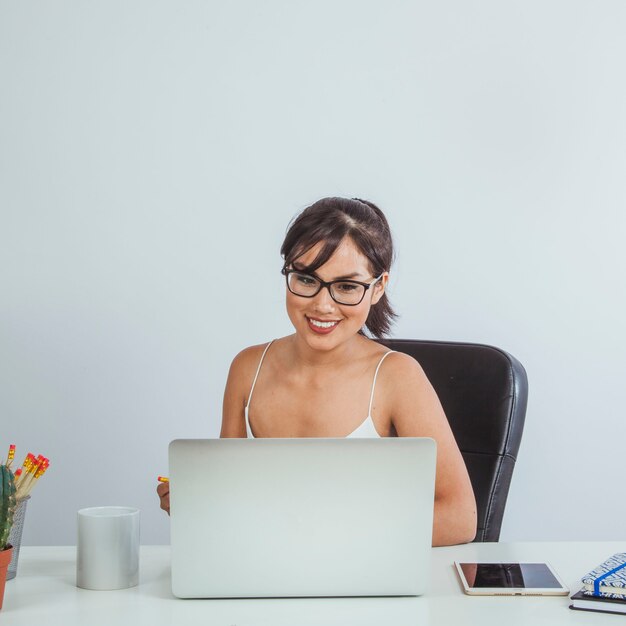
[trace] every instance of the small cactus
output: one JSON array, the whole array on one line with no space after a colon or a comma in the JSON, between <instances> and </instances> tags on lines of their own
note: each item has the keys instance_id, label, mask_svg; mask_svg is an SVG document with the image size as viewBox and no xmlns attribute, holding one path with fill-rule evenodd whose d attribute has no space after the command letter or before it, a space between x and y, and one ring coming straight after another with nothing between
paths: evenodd
<instances>
[{"instance_id":1,"label":"small cactus","mask_svg":"<svg viewBox=\"0 0 626 626\"><path fill-rule=\"evenodd\" d=\"M13 473L6 465L0 465L0 551L7 549L7 543L13 522L13 519L16 506L16 490Z\"/></svg>"}]
</instances>

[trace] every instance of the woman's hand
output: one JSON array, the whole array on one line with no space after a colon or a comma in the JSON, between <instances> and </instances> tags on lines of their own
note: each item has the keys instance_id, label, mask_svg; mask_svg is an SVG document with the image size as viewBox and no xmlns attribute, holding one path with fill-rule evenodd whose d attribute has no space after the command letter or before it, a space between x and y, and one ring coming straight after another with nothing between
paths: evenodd
<instances>
[{"instance_id":1,"label":"woman's hand","mask_svg":"<svg viewBox=\"0 0 626 626\"><path fill-rule=\"evenodd\" d=\"M156 490L158 495L160 499L160 508L167 512L169 516L170 510L170 500L169 496L170 492L170 487L169 482L159 482Z\"/></svg>"}]
</instances>

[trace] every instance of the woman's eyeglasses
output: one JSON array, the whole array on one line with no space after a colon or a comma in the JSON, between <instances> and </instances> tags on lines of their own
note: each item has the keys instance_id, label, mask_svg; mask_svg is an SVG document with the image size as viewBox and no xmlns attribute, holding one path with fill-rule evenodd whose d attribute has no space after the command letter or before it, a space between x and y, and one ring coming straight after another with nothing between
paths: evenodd
<instances>
[{"instance_id":1,"label":"woman's eyeglasses","mask_svg":"<svg viewBox=\"0 0 626 626\"><path fill-rule=\"evenodd\" d=\"M341 305L354 306L360 304L364 297L367 290L374 285L382 278L383 274L369 283L342 279L326 282L310 274L296 270L283 268L282 272L286 278L287 286L290 292L298 296L309 298L316 296L324 287L328 289L331 297L334 301Z\"/></svg>"}]
</instances>

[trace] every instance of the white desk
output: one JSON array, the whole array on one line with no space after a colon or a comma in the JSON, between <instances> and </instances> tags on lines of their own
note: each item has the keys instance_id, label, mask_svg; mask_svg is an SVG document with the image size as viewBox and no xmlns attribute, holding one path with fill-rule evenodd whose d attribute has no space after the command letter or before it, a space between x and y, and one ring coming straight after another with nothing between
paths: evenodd
<instances>
[{"instance_id":1,"label":"white desk","mask_svg":"<svg viewBox=\"0 0 626 626\"><path fill-rule=\"evenodd\" d=\"M568 610L569 597L471 597L463 595L452 565L453 560L549 561L572 591L578 591L580 576L612 554L626 551L626 541L589 543L509 543L473 544L434 549L432 557L432 586L429 594L419 598L360 598L257 600L181 600L171 596L168 546L144 546L141 550L139 587L111 592L81 590L75 587L75 547L22 547L17 578L7 582L4 603L0 616L1 626L89 626L93 625L120 626L200 625L225 626L369 625L383 626L434 625L525 626L571 624L605 624L613 626L620 620L619 616Z\"/></svg>"}]
</instances>

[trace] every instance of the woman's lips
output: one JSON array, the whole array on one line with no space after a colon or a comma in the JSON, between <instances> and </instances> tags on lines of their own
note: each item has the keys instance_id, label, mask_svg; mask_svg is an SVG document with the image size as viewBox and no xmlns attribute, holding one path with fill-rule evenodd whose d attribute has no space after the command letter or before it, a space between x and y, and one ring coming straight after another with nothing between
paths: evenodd
<instances>
[{"instance_id":1,"label":"woman's lips","mask_svg":"<svg viewBox=\"0 0 626 626\"><path fill-rule=\"evenodd\" d=\"M315 318L306 317L310 329L317 334L323 335L331 333L339 324L339 320L327 320L329 321L314 319Z\"/></svg>"}]
</instances>

